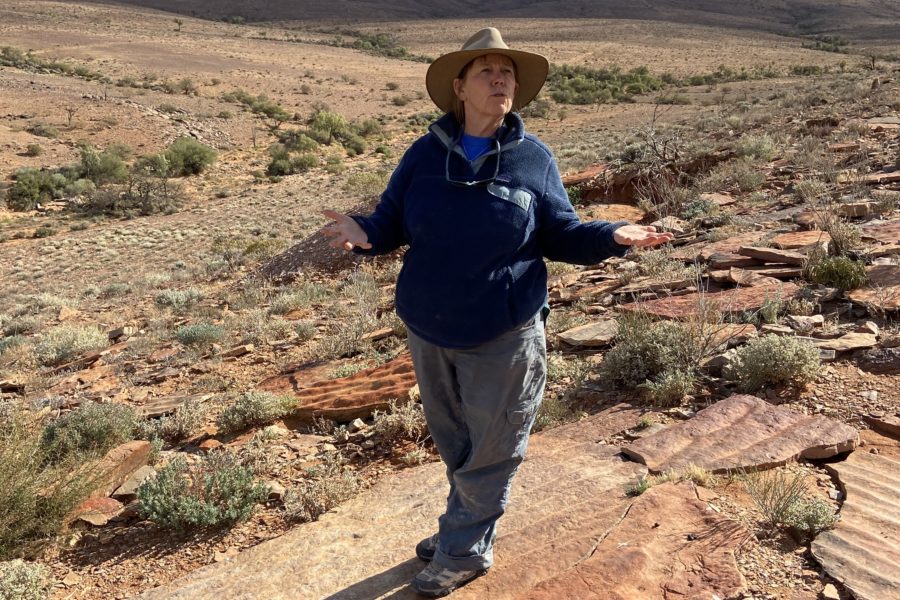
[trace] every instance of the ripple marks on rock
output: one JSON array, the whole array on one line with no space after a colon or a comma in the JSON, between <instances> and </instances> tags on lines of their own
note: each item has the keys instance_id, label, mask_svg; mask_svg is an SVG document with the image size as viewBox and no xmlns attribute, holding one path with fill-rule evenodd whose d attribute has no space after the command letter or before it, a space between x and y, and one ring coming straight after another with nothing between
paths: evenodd
<instances>
[{"instance_id":1,"label":"ripple marks on rock","mask_svg":"<svg viewBox=\"0 0 900 600\"><path fill-rule=\"evenodd\" d=\"M363 370L351 376L338 379L303 382L304 371L279 375L265 380L257 386L260 390L296 396L298 403L292 414L301 419L311 420L317 416L339 421L350 421L356 418L366 418L376 410L384 410L392 399L407 400L409 390L417 383L410 355L404 354L381 366Z\"/></svg>"},{"instance_id":2,"label":"ripple marks on rock","mask_svg":"<svg viewBox=\"0 0 900 600\"><path fill-rule=\"evenodd\" d=\"M693 418L636 441L623 449L624 453L647 466L654 473L683 468L693 464L714 472L723 472L736 469L760 470L774 467L799 458L822 459L853 450L858 442L858 432L852 427L834 419L818 416L807 416L780 406L775 406L751 395L733 395L697 413Z\"/></svg>"},{"instance_id":3,"label":"ripple marks on rock","mask_svg":"<svg viewBox=\"0 0 900 600\"><path fill-rule=\"evenodd\" d=\"M653 600L727 598L736 597L746 585L736 563L735 550L748 538L748 532L739 524L728 520L708 508L705 502L699 501L691 485L666 483L652 488L636 499L624 519L597 546L593 553L573 568L541 583L515 598L519 600Z\"/></svg>"},{"instance_id":4,"label":"ripple marks on rock","mask_svg":"<svg viewBox=\"0 0 900 600\"><path fill-rule=\"evenodd\" d=\"M900 494L900 460L857 450L845 461L825 466L829 471L838 478L844 490L846 497L841 509L841 519L833 530L819 535L812 544L812 554L823 566L827 573L845 585L858 600L900 600Z\"/></svg>"}]
</instances>

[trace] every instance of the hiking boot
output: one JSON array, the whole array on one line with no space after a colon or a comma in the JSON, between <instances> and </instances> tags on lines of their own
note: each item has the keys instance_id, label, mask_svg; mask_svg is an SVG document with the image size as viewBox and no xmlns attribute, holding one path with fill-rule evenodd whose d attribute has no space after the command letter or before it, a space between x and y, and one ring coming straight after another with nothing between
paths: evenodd
<instances>
[{"instance_id":1,"label":"hiking boot","mask_svg":"<svg viewBox=\"0 0 900 600\"><path fill-rule=\"evenodd\" d=\"M471 571L458 571L437 566L432 562L427 567L412 579L411 586L421 596L432 598L439 598L447 595L471 581L487 573L487 569L483 569Z\"/></svg>"},{"instance_id":2,"label":"hiking boot","mask_svg":"<svg viewBox=\"0 0 900 600\"><path fill-rule=\"evenodd\" d=\"M437 532L431 536L422 540L416 545L415 550L417 557L424 562L429 562L433 559L439 539L439 534Z\"/></svg>"}]
</instances>

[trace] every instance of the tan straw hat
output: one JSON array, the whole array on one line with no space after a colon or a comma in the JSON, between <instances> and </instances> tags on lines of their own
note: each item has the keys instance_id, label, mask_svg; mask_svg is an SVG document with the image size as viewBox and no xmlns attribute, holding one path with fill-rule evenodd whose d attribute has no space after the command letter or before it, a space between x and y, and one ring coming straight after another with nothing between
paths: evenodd
<instances>
[{"instance_id":1,"label":"tan straw hat","mask_svg":"<svg viewBox=\"0 0 900 600\"><path fill-rule=\"evenodd\" d=\"M509 49L496 28L490 27L479 31L466 41L461 50L448 53L435 60L430 66L426 75L426 87L433 102L443 111L450 112L454 95L452 83L466 64L478 57L489 54L500 54L508 57L515 62L519 87L513 102L513 109L517 110L528 104L538 94L548 76L549 64L544 56L528 52Z\"/></svg>"}]
</instances>

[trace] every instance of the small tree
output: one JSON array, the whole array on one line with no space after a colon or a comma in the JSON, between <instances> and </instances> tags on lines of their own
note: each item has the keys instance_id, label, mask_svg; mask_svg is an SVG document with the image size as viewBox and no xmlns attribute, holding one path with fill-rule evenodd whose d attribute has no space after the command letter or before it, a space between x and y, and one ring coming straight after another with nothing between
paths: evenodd
<instances>
[{"instance_id":1,"label":"small tree","mask_svg":"<svg viewBox=\"0 0 900 600\"><path fill-rule=\"evenodd\" d=\"M174 21L176 25L176 31L180 32L183 22L183 20L179 18L175 18Z\"/></svg>"},{"instance_id":2,"label":"small tree","mask_svg":"<svg viewBox=\"0 0 900 600\"><path fill-rule=\"evenodd\" d=\"M200 173L217 160L217 152L213 149L192 138L183 137L175 140L165 152L164 156L169 166L170 173L175 176L185 176Z\"/></svg>"}]
</instances>

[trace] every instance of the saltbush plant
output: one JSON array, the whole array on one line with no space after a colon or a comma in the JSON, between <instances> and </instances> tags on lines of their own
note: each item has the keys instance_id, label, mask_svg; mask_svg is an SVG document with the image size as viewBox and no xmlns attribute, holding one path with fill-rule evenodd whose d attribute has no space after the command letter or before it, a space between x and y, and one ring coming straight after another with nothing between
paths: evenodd
<instances>
[{"instance_id":1,"label":"saltbush plant","mask_svg":"<svg viewBox=\"0 0 900 600\"><path fill-rule=\"evenodd\" d=\"M161 418L156 425L156 433L165 440L172 442L187 438L200 428L205 422L210 409L204 403L192 400L188 400L178 406L172 414Z\"/></svg>"},{"instance_id":2,"label":"saltbush plant","mask_svg":"<svg viewBox=\"0 0 900 600\"><path fill-rule=\"evenodd\" d=\"M42 444L51 462L57 463L78 456L99 456L116 446L134 439L139 426L139 416L131 406L115 403L92 403L87 403L47 424L42 433Z\"/></svg>"},{"instance_id":3,"label":"saltbush plant","mask_svg":"<svg viewBox=\"0 0 900 600\"><path fill-rule=\"evenodd\" d=\"M257 503L264 501L267 495L265 485L256 481L251 470L241 464L233 454L219 451L211 453L190 466L184 457L178 456L159 470L156 477L144 482L138 489L139 509L142 516L164 527L179 530L215 528L227 526L244 521L250 517Z\"/></svg>"},{"instance_id":4,"label":"saltbush plant","mask_svg":"<svg viewBox=\"0 0 900 600\"><path fill-rule=\"evenodd\" d=\"M99 350L108 345L108 336L93 325L63 324L47 331L41 335L34 347L35 357L41 365L48 366L59 365L84 353Z\"/></svg>"},{"instance_id":5,"label":"saltbush plant","mask_svg":"<svg viewBox=\"0 0 900 600\"><path fill-rule=\"evenodd\" d=\"M37 563L29 563L19 559L6 562L0 562L0 600L45 600L49 598L52 587L52 578L49 569Z\"/></svg>"},{"instance_id":6,"label":"saltbush plant","mask_svg":"<svg viewBox=\"0 0 900 600\"><path fill-rule=\"evenodd\" d=\"M170 308L175 312L183 312L192 307L203 298L202 292L194 288L188 288L184 290L165 290L156 295L155 302L157 306Z\"/></svg>"},{"instance_id":7,"label":"saltbush plant","mask_svg":"<svg viewBox=\"0 0 900 600\"><path fill-rule=\"evenodd\" d=\"M810 343L789 336L767 335L752 340L737 351L730 373L743 391L754 392L768 386L777 385L787 385L802 386L815 380L821 365L818 349Z\"/></svg>"},{"instance_id":8,"label":"saltbush plant","mask_svg":"<svg viewBox=\"0 0 900 600\"><path fill-rule=\"evenodd\" d=\"M217 419L217 425L220 431L227 432L239 431L252 426L263 425L288 414L296 405L296 399L291 396L279 396L266 392L245 392L240 395L233 404L224 409Z\"/></svg>"},{"instance_id":9,"label":"saltbush plant","mask_svg":"<svg viewBox=\"0 0 900 600\"><path fill-rule=\"evenodd\" d=\"M428 431L422 406L418 403L409 401L400 403L396 400L391 400L386 411L376 410L373 416L373 431L376 436L389 444L403 440L417 442L421 441Z\"/></svg>"},{"instance_id":10,"label":"saltbush plant","mask_svg":"<svg viewBox=\"0 0 900 600\"><path fill-rule=\"evenodd\" d=\"M221 327L208 322L202 322L178 327L174 333L179 342L186 346L199 347L206 347L223 339L225 335L225 330Z\"/></svg>"},{"instance_id":11,"label":"saltbush plant","mask_svg":"<svg viewBox=\"0 0 900 600\"><path fill-rule=\"evenodd\" d=\"M790 505L784 516L784 524L793 529L804 542L808 542L820 533L834 527L840 517L832 505L820 498L804 498Z\"/></svg>"}]
</instances>

